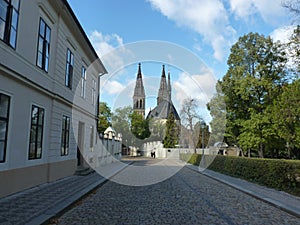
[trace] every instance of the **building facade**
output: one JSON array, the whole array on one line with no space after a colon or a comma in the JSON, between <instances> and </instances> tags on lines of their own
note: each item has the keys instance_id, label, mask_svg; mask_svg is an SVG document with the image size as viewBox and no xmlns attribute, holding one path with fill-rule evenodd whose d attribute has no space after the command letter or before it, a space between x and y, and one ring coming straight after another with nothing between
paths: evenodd
<instances>
[{"instance_id":1,"label":"building facade","mask_svg":"<svg viewBox=\"0 0 300 225\"><path fill-rule=\"evenodd\" d=\"M99 89L99 76L107 72L96 53L73 12L66 0L0 0L1 4L0 25L0 175L1 186L0 191L0 197L8 195L43 183L53 181L74 174L77 167L83 164L84 160L79 151L86 152L92 151L94 145L97 141L97 120Z\"/></svg>"}]
</instances>

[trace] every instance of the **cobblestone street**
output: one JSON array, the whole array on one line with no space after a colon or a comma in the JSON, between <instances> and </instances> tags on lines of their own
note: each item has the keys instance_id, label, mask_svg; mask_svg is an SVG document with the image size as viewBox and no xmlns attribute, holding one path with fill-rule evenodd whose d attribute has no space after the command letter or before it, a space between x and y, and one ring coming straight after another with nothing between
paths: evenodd
<instances>
[{"instance_id":1,"label":"cobblestone street","mask_svg":"<svg viewBox=\"0 0 300 225\"><path fill-rule=\"evenodd\" d=\"M122 185L109 181L107 182L60 217L52 220L50 224L93 224L97 225L102 224L290 224L300 224L300 218L296 217L266 203L199 173L185 167L174 176L162 182L153 185L137 187Z\"/></svg>"}]
</instances>

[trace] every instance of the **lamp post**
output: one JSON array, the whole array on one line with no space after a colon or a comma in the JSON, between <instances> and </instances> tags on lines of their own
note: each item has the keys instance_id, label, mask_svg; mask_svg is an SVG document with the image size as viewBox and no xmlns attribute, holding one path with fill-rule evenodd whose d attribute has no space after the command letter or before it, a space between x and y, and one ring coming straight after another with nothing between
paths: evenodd
<instances>
[{"instance_id":1,"label":"lamp post","mask_svg":"<svg viewBox=\"0 0 300 225\"><path fill-rule=\"evenodd\" d=\"M202 157L204 154L204 134L205 122L203 121L201 122L202 136Z\"/></svg>"}]
</instances>

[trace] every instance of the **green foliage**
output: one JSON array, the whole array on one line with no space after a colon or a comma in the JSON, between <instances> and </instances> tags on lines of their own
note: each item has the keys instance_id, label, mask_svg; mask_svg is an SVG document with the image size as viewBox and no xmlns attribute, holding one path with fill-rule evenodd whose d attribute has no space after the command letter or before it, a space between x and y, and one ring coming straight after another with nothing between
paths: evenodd
<instances>
[{"instance_id":1,"label":"green foliage","mask_svg":"<svg viewBox=\"0 0 300 225\"><path fill-rule=\"evenodd\" d=\"M228 59L228 70L225 76L216 85L217 92L207 105L212 117L211 127L214 135L211 139L213 143L222 136L226 120L226 128L224 136L225 141L230 145L236 145L242 148L245 154L251 152L258 152L260 157L276 157L295 158L300 159L300 146L299 142L300 122L300 112L299 108L300 102L299 83L300 61L300 27L299 24L286 45L279 42L274 43L270 37L265 37L256 33L250 33L242 37L232 46L230 55Z\"/></svg>"},{"instance_id":2,"label":"green foliage","mask_svg":"<svg viewBox=\"0 0 300 225\"><path fill-rule=\"evenodd\" d=\"M180 158L181 160L191 164L193 165L197 165L197 167L200 163L202 156L203 155L192 153L194 154L190 153L187 153L183 154L184 153L180 154Z\"/></svg>"},{"instance_id":3,"label":"green foliage","mask_svg":"<svg viewBox=\"0 0 300 225\"><path fill-rule=\"evenodd\" d=\"M250 181L255 183L287 192L300 196L300 161L294 160L272 159L248 158L244 157L224 156L218 155L214 160L209 166L208 169L216 171L227 175L236 177ZM200 163L202 154L194 154L188 153L186 154L180 154L180 159L184 161L192 164L198 166Z\"/></svg>"},{"instance_id":4,"label":"green foliage","mask_svg":"<svg viewBox=\"0 0 300 225\"><path fill-rule=\"evenodd\" d=\"M300 141L300 106L299 108L300 102L300 80L298 79L292 83L287 85L283 87L283 92L274 103L273 110L273 120L277 122L274 123L274 129L282 139L284 139L288 144L288 150L296 150L296 154L299 159Z\"/></svg>"},{"instance_id":5,"label":"green foliage","mask_svg":"<svg viewBox=\"0 0 300 225\"><path fill-rule=\"evenodd\" d=\"M209 130L209 126L204 123L204 128L201 127L201 123L199 122L195 124L195 129L199 130L198 142L197 143L196 148L202 148L202 133L203 135L203 141L204 147L208 146L209 142L210 134Z\"/></svg>"},{"instance_id":6,"label":"green foliage","mask_svg":"<svg viewBox=\"0 0 300 225\"><path fill-rule=\"evenodd\" d=\"M146 138L150 137L151 134L149 128L149 120L145 119L144 118L143 116L136 112L133 112L131 115L131 131L136 138L144 140Z\"/></svg>"},{"instance_id":7,"label":"green foliage","mask_svg":"<svg viewBox=\"0 0 300 225\"><path fill-rule=\"evenodd\" d=\"M177 124L176 123L175 118L173 114L174 113L170 113L167 120L166 125L166 131L165 136L163 141L164 147L165 148L176 148L174 147L178 144L179 138L179 129Z\"/></svg>"},{"instance_id":8,"label":"green foliage","mask_svg":"<svg viewBox=\"0 0 300 225\"><path fill-rule=\"evenodd\" d=\"M111 110L105 102L100 102L99 107L99 117L98 132L103 133L110 125L111 127L111 117L112 115Z\"/></svg>"},{"instance_id":9,"label":"green foliage","mask_svg":"<svg viewBox=\"0 0 300 225\"><path fill-rule=\"evenodd\" d=\"M212 119L211 123L210 121L211 132L208 145L206 146L212 146L217 142L222 142L225 134L226 137L225 129L226 127L226 122L228 126L229 124L226 119L226 109L225 96L221 89L221 83L219 80L216 85L216 93L209 103L207 103L207 108L210 112ZM229 133L227 133L227 138L226 142L230 144L234 144L237 142L236 141L232 135L233 139L231 141Z\"/></svg>"},{"instance_id":10,"label":"green foliage","mask_svg":"<svg viewBox=\"0 0 300 225\"><path fill-rule=\"evenodd\" d=\"M126 107L116 109L112 116L112 125L116 131L117 133L121 133L122 135L123 144L127 146L132 145L133 140L133 136L130 129L131 123L131 119L132 109L130 106L126 106Z\"/></svg>"},{"instance_id":11,"label":"green foliage","mask_svg":"<svg viewBox=\"0 0 300 225\"><path fill-rule=\"evenodd\" d=\"M295 194L300 195L300 161L293 160L271 159L248 158L242 157L220 156L216 156L216 157L212 164L207 168L209 169L229 175L237 177L269 187L281 190Z\"/></svg>"}]
</instances>

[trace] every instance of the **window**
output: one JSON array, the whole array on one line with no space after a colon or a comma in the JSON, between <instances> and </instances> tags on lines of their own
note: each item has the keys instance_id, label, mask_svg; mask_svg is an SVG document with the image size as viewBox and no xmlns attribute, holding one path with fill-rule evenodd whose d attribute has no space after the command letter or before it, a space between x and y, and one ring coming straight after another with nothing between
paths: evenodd
<instances>
[{"instance_id":1,"label":"window","mask_svg":"<svg viewBox=\"0 0 300 225\"><path fill-rule=\"evenodd\" d=\"M17 29L18 24L19 8L19 0L0 0L0 39L4 41L5 43L14 48L16 47Z\"/></svg>"},{"instance_id":2,"label":"window","mask_svg":"<svg viewBox=\"0 0 300 225\"><path fill-rule=\"evenodd\" d=\"M82 67L81 74L81 97L84 98L85 98L86 82L86 68L84 67Z\"/></svg>"},{"instance_id":3,"label":"window","mask_svg":"<svg viewBox=\"0 0 300 225\"><path fill-rule=\"evenodd\" d=\"M61 155L68 155L69 151L69 144L70 128L70 117L66 116L63 116L62 123L62 127L61 144Z\"/></svg>"},{"instance_id":4,"label":"window","mask_svg":"<svg viewBox=\"0 0 300 225\"><path fill-rule=\"evenodd\" d=\"M95 105L96 101L96 82L93 78L92 83L92 104Z\"/></svg>"},{"instance_id":5,"label":"window","mask_svg":"<svg viewBox=\"0 0 300 225\"><path fill-rule=\"evenodd\" d=\"M72 82L73 72L74 60L74 56L72 52L71 53L70 49L67 49L67 53L66 68L65 85L71 89L72 89Z\"/></svg>"},{"instance_id":6,"label":"window","mask_svg":"<svg viewBox=\"0 0 300 225\"><path fill-rule=\"evenodd\" d=\"M48 72L49 68L49 64L50 46L50 41L51 31L50 27L46 24L42 18L40 19L39 32L38 38L37 57L37 63L36 61L37 66L44 70L44 71Z\"/></svg>"},{"instance_id":7,"label":"window","mask_svg":"<svg viewBox=\"0 0 300 225\"><path fill-rule=\"evenodd\" d=\"M93 150L94 142L94 126L91 126L90 129L90 133L91 131L90 136L90 146L91 152Z\"/></svg>"},{"instance_id":8,"label":"window","mask_svg":"<svg viewBox=\"0 0 300 225\"><path fill-rule=\"evenodd\" d=\"M5 162L6 153L7 139L8 128L9 116L10 98L9 96L5 95L0 93L0 163Z\"/></svg>"},{"instance_id":9,"label":"window","mask_svg":"<svg viewBox=\"0 0 300 225\"><path fill-rule=\"evenodd\" d=\"M42 144L43 134L44 114L44 109L41 108L33 105L32 107L31 116L31 125L30 132L29 151L29 159L37 159L41 158L42 152Z\"/></svg>"}]
</instances>

